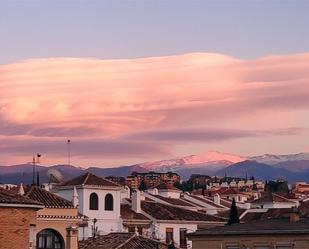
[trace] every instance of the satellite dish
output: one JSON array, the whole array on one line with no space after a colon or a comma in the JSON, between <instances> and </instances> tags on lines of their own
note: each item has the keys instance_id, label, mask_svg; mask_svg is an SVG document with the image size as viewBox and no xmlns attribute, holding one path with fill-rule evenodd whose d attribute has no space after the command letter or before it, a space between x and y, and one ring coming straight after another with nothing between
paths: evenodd
<instances>
[{"instance_id":1,"label":"satellite dish","mask_svg":"<svg viewBox=\"0 0 309 249\"><path fill-rule=\"evenodd\" d=\"M50 181L50 183L59 183L63 182L64 178L60 171L59 171L56 169L50 169L47 171L47 175Z\"/></svg>"}]
</instances>

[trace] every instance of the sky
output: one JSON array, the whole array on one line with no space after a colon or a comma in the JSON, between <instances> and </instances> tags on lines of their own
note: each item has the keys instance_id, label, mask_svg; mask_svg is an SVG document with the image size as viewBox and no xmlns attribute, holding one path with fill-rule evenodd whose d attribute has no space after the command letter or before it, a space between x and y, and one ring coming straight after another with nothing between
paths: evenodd
<instances>
[{"instance_id":1,"label":"sky","mask_svg":"<svg viewBox=\"0 0 309 249\"><path fill-rule=\"evenodd\" d=\"M33 154L41 153L43 165L67 163L67 139L71 139L72 164L82 166L97 166L108 167L203 153L213 150L243 155L257 155L267 153L283 154L309 151L309 28L309 1L189 1L176 0L114 1L61 1L27 1L0 0L0 165L7 165L30 162Z\"/></svg>"}]
</instances>

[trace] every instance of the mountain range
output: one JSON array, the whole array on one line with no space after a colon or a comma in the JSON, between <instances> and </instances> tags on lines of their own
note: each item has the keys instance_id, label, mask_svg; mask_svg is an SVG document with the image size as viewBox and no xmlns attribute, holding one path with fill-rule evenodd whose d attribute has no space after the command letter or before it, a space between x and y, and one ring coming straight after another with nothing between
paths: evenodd
<instances>
[{"instance_id":1,"label":"mountain range","mask_svg":"<svg viewBox=\"0 0 309 249\"><path fill-rule=\"evenodd\" d=\"M49 181L49 177L47 173L49 169L57 169L63 176L64 180L80 175L86 172L90 172L100 176L126 176L135 171L140 172L154 171L157 172L166 172L170 171L178 173L184 179L188 179L191 174L202 174L222 176L226 175L242 177L248 176L253 176L257 179L266 180L276 179L281 177L285 178L291 182L300 181L309 181L309 153L302 153L287 155L279 155L265 154L260 156L248 157L211 151L201 155L192 155L174 159L166 160L162 160L151 162L147 162L129 166L124 166L108 168L95 167L83 168L65 165L56 165L47 167L40 165L36 166L36 170L40 175L40 181L45 182ZM0 166L0 182L7 183L18 183L22 182L27 183L32 183L32 170L33 168L31 164L22 164L24 165Z\"/></svg>"}]
</instances>

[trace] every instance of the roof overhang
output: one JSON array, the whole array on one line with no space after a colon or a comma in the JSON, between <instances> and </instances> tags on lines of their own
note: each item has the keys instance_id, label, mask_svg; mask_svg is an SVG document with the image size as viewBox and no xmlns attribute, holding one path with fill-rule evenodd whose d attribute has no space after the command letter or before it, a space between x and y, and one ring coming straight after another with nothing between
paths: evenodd
<instances>
[{"instance_id":1,"label":"roof overhang","mask_svg":"<svg viewBox=\"0 0 309 249\"><path fill-rule=\"evenodd\" d=\"M192 233L188 234L188 237L202 237L217 236L215 237L224 236L236 236L240 235L244 236L259 235L286 235L290 234L297 235L302 235L309 234L309 229L298 229L300 230L294 229L296 230L264 230L244 231L221 231L223 232L215 231L206 231L208 230L203 231L199 231Z\"/></svg>"},{"instance_id":2,"label":"roof overhang","mask_svg":"<svg viewBox=\"0 0 309 249\"><path fill-rule=\"evenodd\" d=\"M13 204L7 203L0 203L0 207L4 207L19 208L26 208L39 209L43 209L44 207L43 205L29 204L15 204L11 203Z\"/></svg>"}]
</instances>

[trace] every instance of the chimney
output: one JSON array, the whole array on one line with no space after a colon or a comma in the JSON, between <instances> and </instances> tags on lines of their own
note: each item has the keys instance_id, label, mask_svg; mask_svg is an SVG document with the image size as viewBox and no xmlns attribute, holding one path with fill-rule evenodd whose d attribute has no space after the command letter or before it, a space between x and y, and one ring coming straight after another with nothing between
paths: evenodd
<instances>
[{"instance_id":1,"label":"chimney","mask_svg":"<svg viewBox=\"0 0 309 249\"><path fill-rule=\"evenodd\" d=\"M292 210L292 212L290 214L290 222L298 222L300 219L300 217L298 209L294 207Z\"/></svg>"},{"instance_id":2,"label":"chimney","mask_svg":"<svg viewBox=\"0 0 309 249\"><path fill-rule=\"evenodd\" d=\"M76 187L74 186L73 194L72 198L73 196L72 201L72 203L75 208L77 208L79 204L78 195Z\"/></svg>"},{"instance_id":3,"label":"chimney","mask_svg":"<svg viewBox=\"0 0 309 249\"><path fill-rule=\"evenodd\" d=\"M23 188L23 183L21 183L19 187L18 194L22 196L25 195L24 186Z\"/></svg>"},{"instance_id":4,"label":"chimney","mask_svg":"<svg viewBox=\"0 0 309 249\"><path fill-rule=\"evenodd\" d=\"M136 189L136 190L133 191L132 196L132 210L136 212L137 213L141 213L141 195L140 191Z\"/></svg>"},{"instance_id":5,"label":"chimney","mask_svg":"<svg viewBox=\"0 0 309 249\"><path fill-rule=\"evenodd\" d=\"M217 192L214 196L214 203L218 205L220 205L220 196Z\"/></svg>"}]
</instances>

